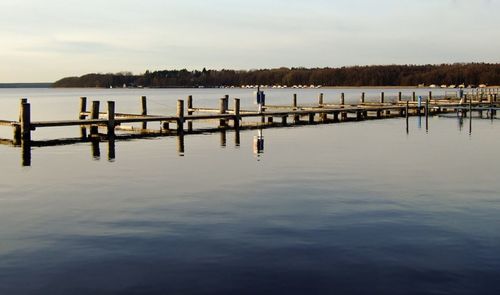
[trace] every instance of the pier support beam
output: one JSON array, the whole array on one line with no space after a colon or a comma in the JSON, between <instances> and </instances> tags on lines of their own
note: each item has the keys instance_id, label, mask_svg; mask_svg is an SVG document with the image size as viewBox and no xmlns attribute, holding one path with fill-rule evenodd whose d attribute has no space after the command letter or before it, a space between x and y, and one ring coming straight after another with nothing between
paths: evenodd
<instances>
[{"instance_id":1,"label":"pier support beam","mask_svg":"<svg viewBox=\"0 0 500 295\"><path fill-rule=\"evenodd\" d=\"M225 98L221 98L220 101L219 113L222 114L226 114L227 112L227 99ZM220 119L219 122L219 127L222 127L220 128L226 127L226 120L224 119Z\"/></svg>"},{"instance_id":2,"label":"pier support beam","mask_svg":"<svg viewBox=\"0 0 500 295\"><path fill-rule=\"evenodd\" d=\"M107 127L108 131L108 140L113 139L114 139L115 135L115 102L113 101L108 101L107 104L108 110L107 115L108 123Z\"/></svg>"},{"instance_id":3,"label":"pier support beam","mask_svg":"<svg viewBox=\"0 0 500 295\"><path fill-rule=\"evenodd\" d=\"M99 119L99 114L100 102L98 101L92 101L91 118L92 119ZM90 129L90 136L93 137L98 135L98 125L92 125Z\"/></svg>"},{"instance_id":4,"label":"pier support beam","mask_svg":"<svg viewBox=\"0 0 500 295\"><path fill-rule=\"evenodd\" d=\"M238 98L234 98L234 116L235 114L234 121L234 126L237 130L239 128L240 124L241 117L240 116L240 99Z\"/></svg>"},{"instance_id":5,"label":"pier support beam","mask_svg":"<svg viewBox=\"0 0 500 295\"><path fill-rule=\"evenodd\" d=\"M185 122L184 115L184 101L182 100L178 100L177 103L177 131L179 134L183 134L184 128L184 120Z\"/></svg>"},{"instance_id":6,"label":"pier support beam","mask_svg":"<svg viewBox=\"0 0 500 295\"><path fill-rule=\"evenodd\" d=\"M79 120L83 120L86 119L86 116L87 115L83 114L87 112L87 97L80 97L80 102L79 117L78 115ZM87 130L85 126L81 126L80 128L81 138L84 139L87 137Z\"/></svg>"},{"instance_id":7,"label":"pier support beam","mask_svg":"<svg viewBox=\"0 0 500 295\"><path fill-rule=\"evenodd\" d=\"M142 96L141 99L141 114L142 116L146 116L148 115L147 106L147 100L146 96ZM147 129L147 122L143 122L142 125L142 129Z\"/></svg>"},{"instance_id":8,"label":"pier support beam","mask_svg":"<svg viewBox=\"0 0 500 295\"><path fill-rule=\"evenodd\" d=\"M189 116L193 114L194 113L190 110L193 108L193 96L191 95L190 94L187 98L187 113ZM193 130L193 123L190 119L187 124L188 124L188 132L192 132Z\"/></svg>"}]
</instances>

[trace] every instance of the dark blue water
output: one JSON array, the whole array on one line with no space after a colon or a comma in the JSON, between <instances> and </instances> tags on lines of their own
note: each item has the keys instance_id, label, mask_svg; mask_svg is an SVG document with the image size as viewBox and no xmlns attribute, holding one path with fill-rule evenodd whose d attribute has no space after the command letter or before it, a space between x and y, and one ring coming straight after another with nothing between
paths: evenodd
<instances>
[{"instance_id":1,"label":"dark blue water","mask_svg":"<svg viewBox=\"0 0 500 295\"><path fill-rule=\"evenodd\" d=\"M240 145L235 147L233 131L228 131L224 147L219 134L186 136L184 156L178 156L176 137L116 142L116 160L107 161L107 143L100 143L101 158L94 158L90 144L32 149L32 166L22 168L19 149L0 146L2 169L0 183L0 294L500 294L500 170L497 159L500 146L500 124L486 120L474 120L472 134L460 129L456 118L431 118L429 132L419 129L416 118L411 118L409 135L402 119L263 130L264 150L260 155L253 152L253 141L258 131L242 131Z\"/></svg>"}]
</instances>

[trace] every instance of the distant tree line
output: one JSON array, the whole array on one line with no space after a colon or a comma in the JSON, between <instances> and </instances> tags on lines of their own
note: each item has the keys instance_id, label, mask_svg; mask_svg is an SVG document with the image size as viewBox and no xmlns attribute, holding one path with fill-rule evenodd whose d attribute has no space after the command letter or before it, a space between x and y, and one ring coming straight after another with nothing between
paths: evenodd
<instances>
[{"instance_id":1,"label":"distant tree line","mask_svg":"<svg viewBox=\"0 0 500 295\"><path fill-rule=\"evenodd\" d=\"M200 71L177 70L148 71L140 75L124 72L113 74L89 74L78 77L70 77L64 78L54 83L53 87L146 87L209 87L255 85L285 85L289 86L298 85L349 86L416 86L421 84L474 85L484 84L491 85L500 85L500 64L480 63L424 65L398 65L358 66L335 68L285 68L250 70L210 70L204 69Z\"/></svg>"}]
</instances>

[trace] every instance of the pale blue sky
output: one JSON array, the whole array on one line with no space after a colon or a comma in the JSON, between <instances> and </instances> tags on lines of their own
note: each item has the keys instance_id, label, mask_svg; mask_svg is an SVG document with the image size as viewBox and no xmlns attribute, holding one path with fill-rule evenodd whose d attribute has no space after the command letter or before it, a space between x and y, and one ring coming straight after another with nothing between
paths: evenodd
<instances>
[{"instance_id":1,"label":"pale blue sky","mask_svg":"<svg viewBox=\"0 0 500 295\"><path fill-rule=\"evenodd\" d=\"M65 76L80 75L91 72L110 72L129 71L141 73L148 69L186 68L190 69L213 68L248 69L287 66L323 67L373 64L440 63L480 61L500 63L500 0L329 0L248 1L238 0L133 0L0 0L0 82L53 81Z\"/></svg>"}]
</instances>

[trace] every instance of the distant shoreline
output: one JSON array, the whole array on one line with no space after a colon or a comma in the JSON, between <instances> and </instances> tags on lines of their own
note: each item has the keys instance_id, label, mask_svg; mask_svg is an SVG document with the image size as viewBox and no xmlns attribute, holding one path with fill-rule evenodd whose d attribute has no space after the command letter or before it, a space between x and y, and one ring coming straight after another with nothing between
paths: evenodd
<instances>
[{"instance_id":1,"label":"distant shoreline","mask_svg":"<svg viewBox=\"0 0 500 295\"><path fill-rule=\"evenodd\" d=\"M0 83L0 88L52 88L53 83Z\"/></svg>"}]
</instances>

